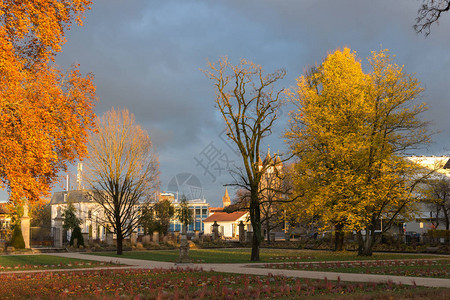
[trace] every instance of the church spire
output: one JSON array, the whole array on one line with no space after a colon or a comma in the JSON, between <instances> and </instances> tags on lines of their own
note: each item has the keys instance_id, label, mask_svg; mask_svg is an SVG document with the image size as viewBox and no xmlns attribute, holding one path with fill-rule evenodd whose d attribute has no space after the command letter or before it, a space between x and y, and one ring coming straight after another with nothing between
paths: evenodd
<instances>
[{"instance_id":1,"label":"church spire","mask_svg":"<svg viewBox=\"0 0 450 300\"><path fill-rule=\"evenodd\" d=\"M267 165L271 165L273 162L272 158L270 154L270 145L267 152L267 155L264 161L264 164Z\"/></svg>"},{"instance_id":2,"label":"church spire","mask_svg":"<svg viewBox=\"0 0 450 300\"><path fill-rule=\"evenodd\" d=\"M223 205L224 208L230 205L231 205L231 201L227 190L227 186L225 192L225 193L222 199Z\"/></svg>"}]
</instances>

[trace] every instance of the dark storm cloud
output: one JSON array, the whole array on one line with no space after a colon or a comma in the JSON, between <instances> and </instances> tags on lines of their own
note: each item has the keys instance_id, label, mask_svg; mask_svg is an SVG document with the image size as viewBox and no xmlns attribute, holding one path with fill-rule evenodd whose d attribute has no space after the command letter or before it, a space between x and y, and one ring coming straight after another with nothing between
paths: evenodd
<instances>
[{"instance_id":1,"label":"dark storm cloud","mask_svg":"<svg viewBox=\"0 0 450 300\"><path fill-rule=\"evenodd\" d=\"M139 1L97 0L88 14L83 27L73 29L67 34L68 41L56 62L65 67L74 62L80 63L83 71L95 73L99 101L96 111L100 114L112 107L126 107L136 115L137 121L148 130L160 156L163 190L172 177L179 173L190 172L200 178L208 201L216 206L224 191L223 184L231 182L229 176L221 175L214 181L199 167L194 159L211 141L225 152L230 150L218 136L224 126L214 107L214 92L212 84L199 70L205 68L207 59L214 61L227 54L234 63L243 57L262 65L267 72L279 68L287 68L288 74L280 86L291 87L307 66L320 62L331 51L343 46L349 46L363 58L369 55L371 50L387 48L397 55L397 63L404 64L407 72L414 72L427 89L422 100L431 104L426 116L434 121L434 128L443 131L436 137L437 143L423 154L439 154L448 146L450 119L445 116L450 107L447 90L450 62L448 33L450 16L444 15L439 26L434 26L432 33L428 38L414 34L412 27L420 1L395 1L327 0L317 1L283 0L171 1ZM286 123L285 118L280 120L273 136L267 142L272 150L285 149L281 136ZM237 163L238 157L227 152Z\"/></svg>"}]
</instances>

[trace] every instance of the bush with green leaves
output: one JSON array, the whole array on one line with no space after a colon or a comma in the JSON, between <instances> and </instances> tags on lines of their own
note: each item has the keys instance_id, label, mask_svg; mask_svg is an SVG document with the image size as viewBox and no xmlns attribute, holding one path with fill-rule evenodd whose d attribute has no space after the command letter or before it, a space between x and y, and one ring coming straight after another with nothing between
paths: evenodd
<instances>
[{"instance_id":1,"label":"bush with green leaves","mask_svg":"<svg viewBox=\"0 0 450 300\"><path fill-rule=\"evenodd\" d=\"M81 224L81 220L76 216L76 209L72 203L69 203L65 209L62 216L63 216L64 220L63 221L63 228L66 230L73 230L78 226Z\"/></svg>"},{"instance_id":2,"label":"bush with green leaves","mask_svg":"<svg viewBox=\"0 0 450 300\"><path fill-rule=\"evenodd\" d=\"M16 249L23 249L25 248L25 244L24 239L23 237L20 223L17 223L14 227L11 240L10 245Z\"/></svg>"},{"instance_id":3,"label":"bush with green leaves","mask_svg":"<svg viewBox=\"0 0 450 300\"><path fill-rule=\"evenodd\" d=\"M76 209L72 203L69 203L63 213L64 222L63 227L66 230L72 230L72 234L70 240L70 244L72 247L74 243L74 239L77 239L77 248L81 245L85 246L84 245L84 240L82 235L80 226L78 226L82 223L81 220L77 217L76 213Z\"/></svg>"},{"instance_id":4,"label":"bush with green leaves","mask_svg":"<svg viewBox=\"0 0 450 300\"><path fill-rule=\"evenodd\" d=\"M84 239L81 232L81 228L77 225L73 230L70 240L70 245L73 246L74 244L74 240L77 239L77 247L82 246L84 246Z\"/></svg>"},{"instance_id":5,"label":"bush with green leaves","mask_svg":"<svg viewBox=\"0 0 450 300\"><path fill-rule=\"evenodd\" d=\"M183 195L180 200L180 204L176 211L176 217L178 220L183 226L183 230L186 230L187 226L194 221L192 210L190 209L189 208L187 199L185 195Z\"/></svg>"}]
</instances>

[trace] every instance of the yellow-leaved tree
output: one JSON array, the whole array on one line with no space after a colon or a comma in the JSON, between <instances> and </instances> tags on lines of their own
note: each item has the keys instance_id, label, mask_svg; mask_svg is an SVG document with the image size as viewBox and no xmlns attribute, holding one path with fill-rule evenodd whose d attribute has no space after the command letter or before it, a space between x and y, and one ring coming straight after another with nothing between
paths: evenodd
<instances>
[{"instance_id":1,"label":"yellow-leaved tree","mask_svg":"<svg viewBox=\"0 0 450 300\"><path fill-rule=\"evenodd\" d=\"M328 55L322 64L313 68L297 80L297 86L289 92L290 99L298 108L290 114L290 127L286 136L292 150L297 157L295 183L297 191L305 196L286 207L292 218L301 212L307 212L314 219L319 219L322 228L335 228L335 250L343 250L343 235L345 231L356 231L359 243L358 255L371 255L376 235L381 219L385 222L382 230L387 230L399 214L404 213L416 201L412 191L418 179L416 175L418 168L403 158L402 153L429 141L426 131L427 123L419 119L418 115L427 109L425 104L413 104L422 91L416 78L404 72L403 68L393 63L392 58L387 50L375 52L367 59L369 72L364 72L361 62L350 49L345 48Z\"/></svg>"}]
</instances>

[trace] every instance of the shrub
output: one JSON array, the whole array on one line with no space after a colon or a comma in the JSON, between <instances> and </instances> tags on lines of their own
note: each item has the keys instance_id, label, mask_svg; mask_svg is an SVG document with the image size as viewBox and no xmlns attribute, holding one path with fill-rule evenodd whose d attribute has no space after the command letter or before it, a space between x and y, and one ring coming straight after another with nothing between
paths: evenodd
<instances>
[{"instance_id":1,"label":"shrub","mask_svg":"<svg viewBox=\"0 0 450 300\"><path fill-rule=\"evenodd\" d=\"M74 229L71 236L70 240L70 244L72 247L74 243L74 239L77 239L77 247L82 246L84 246L84 240L81 232L81 228L77 225Z\"/></svg>"},{"instance_id":2,"label":"shrub","mask_svg":"<svg viewBox=\"0 0 450 300\"><path fill-rule=\"evenodd\" d=\"M10 245L16 249L23 249L25 248L25 244L24 239L22 233L20 224L16 224L13 231L11 240Z\"/></svg>"},{"instance_id":3,"label":"shrub","mask_svg":"<svg viewBox=\"0 0 450 300\"><path fill-rule=\"evenodd\" d=\"M450 230L441 230L435 229L433 230L428 230L428 233L431 237L436 238L446 238L450 236Z\"/></svg>"}]
</instances>

